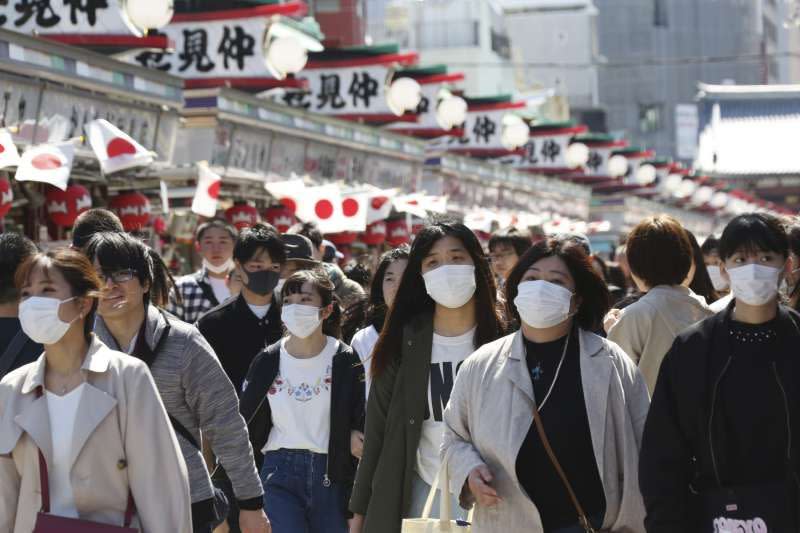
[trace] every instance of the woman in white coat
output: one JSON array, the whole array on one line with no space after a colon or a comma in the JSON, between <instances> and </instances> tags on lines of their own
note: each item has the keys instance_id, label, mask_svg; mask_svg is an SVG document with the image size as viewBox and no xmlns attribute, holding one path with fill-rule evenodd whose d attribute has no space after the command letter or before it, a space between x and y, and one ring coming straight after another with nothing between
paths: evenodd
<instances>
[{"instance_id":1,"label":"woman in white coat","mask_svg":"<svg viewBox=\"0 0 800 533\"><path fill-rule=\"evenodd\" d=\"M588 527L616 532L643 532L644 509L637 481L640 440L649 404L648 390L635 364L614 344L594 334L608 307L608 290L595 272L584 250L570 241L553 239L536 244L522 257L507 280L506 291L509 315L521 322L520 331L481 347L467 359L457 377L444 418L446 425L442 454L453 489L466 509L477 503L472 532L477 533L502 532L515 533L567 533L589 531ZM547 441L564 473L563 479L546 450ZM538 410L542 428L534 422L534 410Z\"/></svg>"}]
</instances>

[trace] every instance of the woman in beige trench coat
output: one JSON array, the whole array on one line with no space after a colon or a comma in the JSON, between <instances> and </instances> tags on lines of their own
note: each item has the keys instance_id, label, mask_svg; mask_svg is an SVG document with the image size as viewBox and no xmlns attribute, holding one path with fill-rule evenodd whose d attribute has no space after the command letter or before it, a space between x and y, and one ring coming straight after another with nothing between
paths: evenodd
<instances>
[{"instance_id":1,"label":"woman in beige trench coat","mask_svg":"<svg viewBox=\"0 0 800 533\"><path fill-rule=\"evenodd\" d=\"M643 427L649 405L647 386L635 365L616 345L591 332L597 329L608 306L608 292L581 247L561 239L538 242L519 261L506 282L508 313L522 324L518 332L483 346L467 359L458 373L444 418L446 426L442 452L453 490L466 508L477 502L472 533L582 533L578 510L551 461L533 421L537 409L548 440L576 495L584 516L594 529L619 533L644 533L644 507L638 485L638 458Z\"/></svg>"},{"instance_id":2,"label":"woman in beige trench coat","mask_svg":"<svg viewBox=\"0 0 800 533\"><path fill-rule=\"evenodd\" d=\"M39 449L47 464L51 514L122 527L130 493L136 506L133 525L145 533L187 533L192 532L187 472L176 439L150 373L143 362L109 349L91 334L101 282L86 257L67 249L31 257L17 272L17 287L21 290L20 321L25 334L46 347L40 359L5 376L0 385L0 532L29 533L34 529L43 502L39 466ZM102 273L115 281L125 272Z\"/></svg>"}]
</instances>

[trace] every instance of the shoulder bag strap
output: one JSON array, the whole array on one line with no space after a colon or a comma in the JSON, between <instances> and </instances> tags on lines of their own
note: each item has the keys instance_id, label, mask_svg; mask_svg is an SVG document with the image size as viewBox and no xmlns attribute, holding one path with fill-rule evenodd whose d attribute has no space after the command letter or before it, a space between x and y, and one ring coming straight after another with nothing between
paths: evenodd
<instances>
[{"instance_id":1,"label":"shoulder bag strap","mask_svg":"<svg viewBox=\"0 0 800 533\"><path fill-rule=\"evenodd\" d=\"M2 377L11 367L21 352L27 342L28 338L22 329L20 329L8 345L0 357L0 377Z\"/></svg>"},{"instance_id":2,"label":"shoulder bag strap","mask_svg":"<svg viewBox=\"0 0 800 533\"><path fill-rule=\"evenodd\" d=\"M46 461L42 453L40 448L37 447L38 454L41 496L42 504L41 509L41 513L50 514L49 476ZM124 527L130 527L136 512L135 503L129 486L128 497L124 519ZM37 398L43 396L42 387L38 387L36 391Z\"/></svg>"},{"instance_id":3,"label":"shoulder bag strap","mask_svg":"<svg viewBox=\"0 0 800 533\"><path fill-rule=\"evenodd\" d=\"M542 444L551 462L565 487L578 515L580 525L588 533L596 533L596 531L591 525L579 501L548 440L538 411L538 407L535 406L533 410L534 418L534 422Z\"/></svg>"},{"instance_id":4,"label":"shoulder bag strap","mask_svg":"<svg viewBox=\"0 0 800 533\"><path fill-rule=\"evenodd\" d=\"M209 284L205 280L203 274L203 270L195 274L195 280L198 285L203 293L204 297L211 303L212 307L216 307L220 303L217 298Z\"/></svg>"}]
</instances>

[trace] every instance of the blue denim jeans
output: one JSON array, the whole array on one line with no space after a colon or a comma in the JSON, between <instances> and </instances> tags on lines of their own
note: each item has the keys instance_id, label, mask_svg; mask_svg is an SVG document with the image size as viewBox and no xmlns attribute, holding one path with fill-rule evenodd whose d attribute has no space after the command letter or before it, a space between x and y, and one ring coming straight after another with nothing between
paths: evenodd
<instances>
[{"instance_id":1,"label":"blue denim jeans","mask_svg":"<svg viewBox=\"0 0 800 533\"><path fill-rule=\"evenodd\" d=\"M306 450L281 450L266 453L261 473L261 479L264 490L264 503L265 511L272 525L272 533L347 533L348 529L345 511L347 493L339 484L332 482L326 487L324 481L326 467L327 455L314 453Z\"/></svg>"}]
</instances>

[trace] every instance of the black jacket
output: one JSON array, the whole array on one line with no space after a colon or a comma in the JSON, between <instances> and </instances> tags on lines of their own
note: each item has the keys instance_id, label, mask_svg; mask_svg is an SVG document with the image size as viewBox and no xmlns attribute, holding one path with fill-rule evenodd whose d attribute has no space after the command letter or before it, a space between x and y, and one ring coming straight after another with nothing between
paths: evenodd
<instances>
[{"instance_id":1,"label":"black jacket","mask_svg":"<svg viewBox=\"0 0 800 533\"><path fill-rule=\"evenodd\" d=\"M752 409L737 411L733 417L725 416L726 402L720 391L725 389L724 377L729 376L728 369L736 366L729 334L733 303L727 309L693 326L678 336L661 366L643 436L639 471L640 485L647 512L645 524L648 533L699 532L697 516L702 504L702 493L721 486L745 485L750 483L742 479L741 460L730 453L733 435L751 433L754 420L772 417L771 434L758 435L765 442L786 442L787 428L800 428L798 404L800 387L800 359L795 355L800 342L800 314L780 306L776 326L778 341L774 349L782 353L765 353L771 372L741 393ZM757 406L765 386L770 394L778 393L789 410L789 425L785 412L765 412ZM777 459L781 474L796 479L799 431L795 429L790 461L786 461L784 451ZM754 472L763 467L775 471L776 457L746 456L747 472ZM717 468L715 472L711 451L712 442Z\"/></svg>"},{"instance_id":2,"label":"black jacket","mask_svg":"<svg viewBox=\"0 0 800 533\"><path fill-rule=\"evenodd\" d=\"M249 367L254 358L267 347L278 341L282 335L280 308L273 296L273 302L264 318L260 319L253 314L242 294L205 313L197 322L197 327L215 351L223 368L233 384L238 394L241 395L241 387Z\"/></svg>"},{"instance_id":3,"label":"black jacket","mask_svg":"<svg viewBox=\"0 0 800 533\"><path fill-rule=\"evenodd\" d=\"M365 404L365 391L363 367L358 357L348 345L339 341L339 347L333 359L330 419L330 433L327 477L331 480L344 485L350 485L354 479L357 461L351 454L351 430L363 431L362 423ZM241 413L247 424L257 466L260 471L264 458L260 452L267 442L272 426L271 408L268 399L268 392L279 371L280 351L280 341L266 349L254 359L246 378L240 403Z\"/></svg>"}]
</instances>

